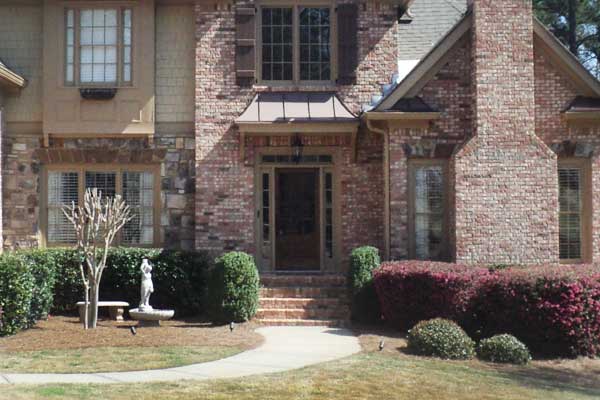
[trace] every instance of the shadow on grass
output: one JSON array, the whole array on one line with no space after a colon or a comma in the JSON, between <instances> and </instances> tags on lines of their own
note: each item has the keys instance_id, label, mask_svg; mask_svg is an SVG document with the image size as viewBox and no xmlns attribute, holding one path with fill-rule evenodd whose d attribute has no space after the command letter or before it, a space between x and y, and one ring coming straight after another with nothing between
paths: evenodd
<instances>
[{"instance_id":1,"label":"shadow on grass","mask_svg":"<svg viewBox=\"0 0 600 400\"><path fill-rule=\"evenodd\" d=\"M511 380L523 386L541 390L568 391L594 397L600 398L600 371L596 370L589 371L583 370L558 369L558 367L549 367L537 365L530 365L525 367L503 366L497 366L491 367L502 377Z\"/></svg>"}]
</instances>

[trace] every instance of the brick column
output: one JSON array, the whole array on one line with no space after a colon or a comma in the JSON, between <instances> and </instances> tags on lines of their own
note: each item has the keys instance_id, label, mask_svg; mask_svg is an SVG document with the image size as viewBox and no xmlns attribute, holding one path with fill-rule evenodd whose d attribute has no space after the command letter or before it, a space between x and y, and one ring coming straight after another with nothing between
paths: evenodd
<instances>
[{"instance_id":1,"label":"brick column","mask_svg":"<svg viewBox=\"0 0 600 400\"><path fill-rule=\"evenodd\" d=\"M472 84L474 103L473 137L454 157L456 205L456 258L458 262L491 264L498 263L527 264L558 261L558 190L556 156L535 134L534 60L533 45L533 17L531 0L472 0L474 24L472 31Z\"/></svg>"}]
</instances>

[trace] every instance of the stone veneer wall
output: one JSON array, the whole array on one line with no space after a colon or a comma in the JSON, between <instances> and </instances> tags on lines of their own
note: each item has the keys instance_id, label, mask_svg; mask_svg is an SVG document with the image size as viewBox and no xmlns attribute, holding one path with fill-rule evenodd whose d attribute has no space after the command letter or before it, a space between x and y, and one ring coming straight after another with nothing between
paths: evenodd
<instances>
[{"instance_id":1,"label":"stone veneer wall","mask_svg":"<svg viewBox=\"0 0 600 400\"><path fill-rule=\"evenodd\" d=\"M194 193L195 189L194 146L194 137L189 134L173 134L157 133L153 145L149 146L146 140L134 139L84 139L52 140L50 148L42 149L40 136L5 136L3 150L5 154L3 175L4 223L4 247L9 249L35 247L39 246L40 184L41 164L64 163L80 163L86 160L86 165L93 168L94 163L120 164L135 163L139 164L163 160L161 167L161 220L160 239L166 248L194 249Z\"/></svg>"},{"instance_id":2,"label":"stone veneer wall","mask_svg":"<svg viewBox=\"0 0 600 400\"><path fill-rule=\"evenodd\" d=\"M456 208L456 261L466 263L509 263L526 264L558 261L558 190L556 156L535 134L535 95L532 8L530 1L512 0L497 2L490 0L475 0L473 5L472 60L473 64L472 83L474 94L474 132L476 136L464 146L454 159Z\"/></svg>"},{"instance_id":3,"label":"stone veneer wall","mask_svg":"<svg viewBox=\"0 0 600 400\"><path fill-rule=\"evenodd\" d=\"M271 90L265 87L241 88L235 84L235 41L234 8L225 4L196 5L196 158L197 178L196 213L196 246L217 253L229 250L254 251L254 167L239 160L239 134L233 124L234 119L241 114L257 90ZM361 133L358 163L350 163L350 148L342 145L345 163L341 176L343 197L342 212L342 255L346 258L352 247L364 244L372 244L381 248L383 243L383 182L381 160L382 140ZM373 94L381 91L380 85L389 81L391 75L397 68L395 9L390 5L377 2L359 3L359 30L358 35L360 62L357 72L357 85L336 88L341 98L354 112L358 112L363 104L368 103ZM331 87L312 87L311 90L331 90Z\"/></svg>"}]
</instances>

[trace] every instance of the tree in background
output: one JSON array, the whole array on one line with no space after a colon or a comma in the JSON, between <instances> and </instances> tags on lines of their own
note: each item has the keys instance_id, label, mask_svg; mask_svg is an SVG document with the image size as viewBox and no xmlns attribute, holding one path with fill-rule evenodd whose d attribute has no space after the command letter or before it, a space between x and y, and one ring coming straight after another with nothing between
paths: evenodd
<instances>
[{"instance_id":1,"label":"tree in background","mask_svg":"<svg viewBox=\"0 0 600 400\"><path fill-rule=\"evenodd\" d=\"M596 77L600 78L600 0L533 0L536 16L567 46Z\"/></svg>"},{"instance_id":2,"label":"tree in background","mask_svg":"<svg viewBox=\"0 0 600 400\"><path fill-rule=\"evenodd\" d=\"M85 298L84 329L97 327L99 285L106 265L109 248L118 232L122 229L124 225L132 219L130 207L123 201L120 195L103 198L101 192L95 188L86 190L83 205L77 205L73 203L69 206L63 207L63 213L73 226L76 234L77 248L81 256L80 270L85 292Z\"/></svg>"}]
</instances>

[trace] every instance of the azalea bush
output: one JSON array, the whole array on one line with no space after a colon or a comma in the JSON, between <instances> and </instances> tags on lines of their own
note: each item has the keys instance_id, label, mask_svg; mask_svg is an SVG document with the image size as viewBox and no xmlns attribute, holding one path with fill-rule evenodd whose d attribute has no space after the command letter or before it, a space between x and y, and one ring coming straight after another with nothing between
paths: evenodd
<instances>
[{"instance_id":1,"label":"azalea bush","mask_svg":"<svg viewBox=\"0 0 600 400\"><path fill-rule=\"evenodd\" d=\"M476 268L453 264L415 261L384 263L374 274L374 282L379 298L383 314L387 322L401 330L405 331L420 321L435 318L444 318L464 322L468 319L468 314L477 290L473 283L490 274L487 268Z\"/></svg>"},{"instance_id":2,"label":"azalea bush","mask_svg":"<svg viewBox=\"0 0 600 400\"><path fill-rule=\"evenodd\" d=\"M576 265L513 267L491 270L487 268L428 262L409 261L383 264L374 274L374 281L385 320L404 331L417 321L437 317L455 320L475 338L479 339L505 333L515 335L536 354L547 356L575 357L600 355L600 266L589 266Z\"/></svg>"}]
</instances>

